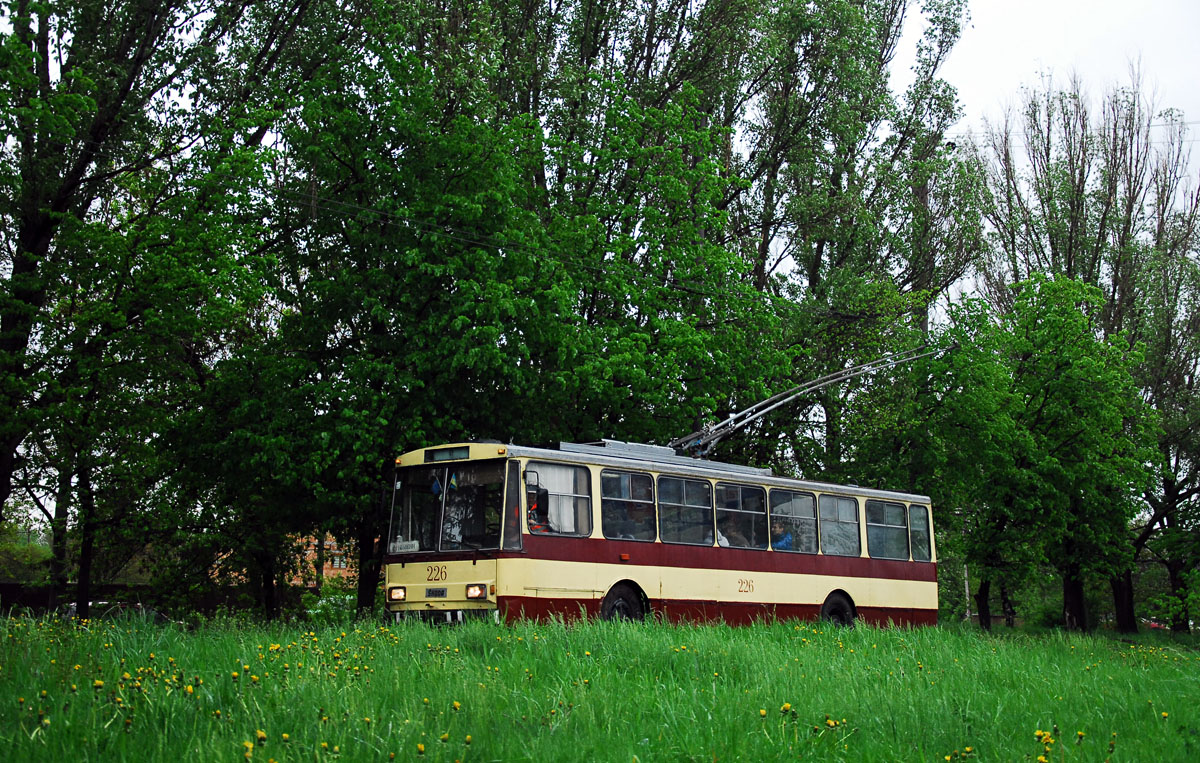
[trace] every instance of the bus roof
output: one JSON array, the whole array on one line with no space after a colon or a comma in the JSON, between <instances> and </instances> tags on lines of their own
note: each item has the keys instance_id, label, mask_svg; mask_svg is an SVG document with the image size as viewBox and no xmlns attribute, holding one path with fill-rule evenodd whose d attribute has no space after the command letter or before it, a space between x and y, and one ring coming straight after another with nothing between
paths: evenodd
<instances>
[{"instance_id":1,"label":"bus roof","mask_svg":"<svg viewBox=\"0 0 1200 763\"><path fill-rule=\"evenodd\" d=\"M670 447L602 439L599 443L560 443L555 447L534 447L505 444L494 441L445 444L411 451L397 458L397 466L453 462L460 460L505 457L529 458L648 471L721 480L750 481L768 486L870 497L928 504L930 498L924 495L776 476L768 469L680 456Z\"/></svg>"}]
</instances>

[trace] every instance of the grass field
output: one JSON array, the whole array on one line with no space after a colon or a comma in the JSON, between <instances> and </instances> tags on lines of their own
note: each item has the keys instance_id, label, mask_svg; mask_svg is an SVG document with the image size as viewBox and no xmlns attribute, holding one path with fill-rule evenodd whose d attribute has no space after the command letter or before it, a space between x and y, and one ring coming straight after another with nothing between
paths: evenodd
<instances>
[{"instance_id":1,"label":"grass field","mask_svg":"<svg viewBox=\"0 0 1200 763\"><path fill-rule=\"evenodd\" d=\"M842 630L791 622L737 628L613 623L495 625L479 622L448 630L413 624L325 629L214 623L193 631L130 621L78 623L17 618L0 620L0 758L6 760L127 761L520 760L958 760L1138 761L1200 759L1200 654L1193 645L1072 635L988 635L956 628Z\"/></svg>"}]
</instances>

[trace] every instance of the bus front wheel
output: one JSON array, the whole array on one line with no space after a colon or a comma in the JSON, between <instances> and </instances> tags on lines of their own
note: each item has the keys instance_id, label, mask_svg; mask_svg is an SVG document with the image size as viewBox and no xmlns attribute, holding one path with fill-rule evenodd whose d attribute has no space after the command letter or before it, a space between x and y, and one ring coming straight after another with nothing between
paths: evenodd
<instances>
[{"instance_id":1,"label":"bus front wheel","mask_svg":"<svg viewBox=\"0 0 1200 763\"><path fill-rule=\"evenodd\" d=\"M645 608L641 597L638 592L628 585L624 584L618 584L611 589L604 599L601 606L601 617L608 620L622 619L633 621L639 621L645 618Z\"/></svg>"},{"instance_id":2,"label":"bus front wheel","mask_svg":"<svg viewBox=\"0 0 1200 763\"><path fill-rule=\"evenodd\" d=\"M837 591L829 595L822 607L820 616L822 620L838 626L853 627L855 620L855 611L853 605L847 596Z\"/></svg>"}]
</instances>

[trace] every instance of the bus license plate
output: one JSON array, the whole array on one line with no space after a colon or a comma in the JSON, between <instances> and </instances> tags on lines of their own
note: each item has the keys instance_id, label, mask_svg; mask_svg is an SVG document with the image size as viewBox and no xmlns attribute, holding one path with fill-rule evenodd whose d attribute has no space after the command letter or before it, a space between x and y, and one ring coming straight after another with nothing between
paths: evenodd
<instances>
[{"instance_id":1,"label":"bus license plate","mask_svg":"<svg viewBox=\"0 0 1200 763\"><path fill-rule=\"evenodd\" d=\"M447 588L427 588L425 594L427 598L447 598Z\"/></svg>"}]
</instances>

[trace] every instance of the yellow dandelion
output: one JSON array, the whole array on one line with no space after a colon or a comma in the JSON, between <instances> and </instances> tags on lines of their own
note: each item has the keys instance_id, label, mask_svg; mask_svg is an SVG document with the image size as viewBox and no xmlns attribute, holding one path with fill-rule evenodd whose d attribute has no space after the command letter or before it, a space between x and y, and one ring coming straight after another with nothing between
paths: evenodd
<instances>
[{"instance_id":1,"label":"yellow dandelion","mask_svg":"<svg viewBox=\"0 0 1200 763\"><path fill-rule=\"evenodd\" d=\"M194 687L190 684L185 687L186 694L190 695L194 694Z\"/></svg>"},{"instance_id":2,"label":"yellow dandelion","mask_svg":"<svg viewBox=\"0 0 1200 763\"><path fill-rule=\"evenodd\" d=\"M464 739L465 744L470 745L472 742L472 738L469 734L465 736L465 741Z\"/></svg>"},{"instance_id":3,"label":"yellow dandelion","mask_svg":"<svg viewBox=\"0 0 1200 763\"><path fill-rule=\"evenodd\" d=\"M267 738L267 733L263 730L260 729L255 732L257 742L261 744L265 742Z\"/></svg>"},{"instance_id":4,"label":"yellow dandelion","mask_svg":"<svg viewBox=\"0 0 1200 763\"><path fill-rule=\"evenodd\" d=\"M93 688L98 690L103 688L104 683L101 679L96 679L93 684Z\"/></svg>"},{"instance_id":5,"label":"yellow dandelion","mask_svg":"<svg viewBox=\"0 0 1200 763\"><path fill-rule=\"evenodd\" d=\"M760 717L764 717L767 715L767 711L764 709L760 709Z\"/></svg>"},{"instance_id":6,"label":"yellow dandelion","mask_svg":"<svg viewBox=\"0 0 1200 763\"><path fill-rule=\"evenodd\" d=\"M1167 719L1169 714L1165 711L1161 713L1161 717L1164 719Z\"/></svg>"},{"instance_id":7,"label":"yellow dandelion","mask_svg":"<svg viewBox=\"0 0 1200 763\"><path fill-rule=\"evenodd\" d=\"M461 706L460 702L459 701L455 701L451 704L453 704L453 709L456 711L460 710Z\"/></svg>"},{"instance_id":8,"label":"yellow dandelion","mask_svg":"<svg viewBox=\"0 0 1200 763\"><path fill-rule=\"evenodd\" d=\"M423 743L418 743L417 746L417 751L418 755L423 755L425 752L425 747Z\"/></svg>"},{"instance_id":9,"label":"yellow dandelion","mask_svg":"<svg viewBox=\"0 0 1200 763\"><path fill-rule=\"evenodd\" d=\"M281 735L282 741L286 743L290 740L290 737L288 733L282 733Z\"/></svg>"},{"instance_id":10,"label":"yellow dandelion","mask_svg":"<svg viewBox=\"0 0 1200 763\"><path fill-rule=\"evenodd\" d=\"M440 741L444 742L448 742L449 738L449 733L447 732L448 733L443 733L440 737Z\"/></svg>"},{"instance_id":11,"label":"yellow dandelion","mask_svg":"<svg viewBox=\"0 0 1200 763\"><path fill-rule=\"evenodd\" d=\"M786 702L781 706L781 712L786 713L790 711L791 707L790 703Z\"/></svg>"}]
</instances>

